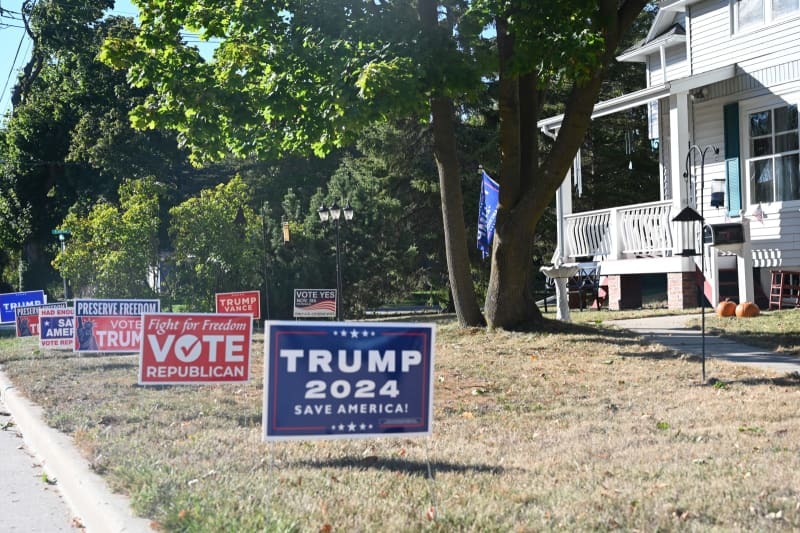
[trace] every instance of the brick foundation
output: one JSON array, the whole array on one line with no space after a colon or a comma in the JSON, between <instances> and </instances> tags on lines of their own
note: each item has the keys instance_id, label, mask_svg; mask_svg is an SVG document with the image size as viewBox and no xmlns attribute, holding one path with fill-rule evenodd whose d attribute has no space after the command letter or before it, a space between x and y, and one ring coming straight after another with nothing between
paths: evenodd
<instances>
[{"instance_id":1,"label":"brick foundation","mask_svg":"<svg viewBox=\"0 0 800 533\"><path fill-rule=\"evenodd\" d=\"M668 305L668 309L684 309L693 308L698 306L698 290L695 282L696 274L692 272L667 273Z\"/></svg>"}]
</instances>

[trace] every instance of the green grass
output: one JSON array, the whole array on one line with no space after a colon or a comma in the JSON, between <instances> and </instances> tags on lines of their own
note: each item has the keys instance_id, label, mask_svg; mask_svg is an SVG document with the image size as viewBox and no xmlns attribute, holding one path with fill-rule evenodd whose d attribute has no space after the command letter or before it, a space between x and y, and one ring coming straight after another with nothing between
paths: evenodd
<instances>
[{"instance_id":1,"label":"green grass","mask_svg":"<svg viewBox=\"0 0 800 533\"><path fill-rule=\"evenodd\" d=\"M719 317L710 309L706 309L706 325L707 331L729 338L789 355L800 355L800 310L763 311L756 317L749 318L727 317ZM701 325L701 319L697 318L689 324L698 329Z\"/></svg>"},{"instance_id":2,"label":"green grass","mask_svg":"<svg viewBox=\"0 0 800 533\"><path fill-rule=\"evenodd\" d=\"M293 442L269 444L261 443L262 357L254 357L252 382L243 386L141 387L136 384L138 359L134 356L74 356L70 353L38 352L32 339L0 339L0 364L18 389L43 407L50 424L72 435L90 464L115 490L128 494L136 511L165 531L634 531L759 531L800 529L800 379L714 361L715 386L701 386L699 362L621 331L597 325L589 311L572 315L588 319L572 325L550 323L543 332L531 333L459 329L447 318L437 317L433 438ZM262 338L257 337L253 350L260 355ZM619 314L602 311L597 316L619 318Z\"/></svg>"}]
</instances>

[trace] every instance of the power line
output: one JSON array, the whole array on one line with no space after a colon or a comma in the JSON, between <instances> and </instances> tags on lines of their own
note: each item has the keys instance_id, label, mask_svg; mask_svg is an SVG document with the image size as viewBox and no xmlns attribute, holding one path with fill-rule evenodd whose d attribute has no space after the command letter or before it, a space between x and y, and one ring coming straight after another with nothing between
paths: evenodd
<instances>
[{"instance_id":1,"label":"power line","mask_svg":"<svg viewBox=\"0 0 800 533\"><path fill-rule=\"evenodd\" d=\"M8 88L8 85L12 75L15 70L16 63L23 43L26 35L24 32L21 37L13 60L10 67L8 75L0 95L5 95Z\"/></svg>"}]
</instances>

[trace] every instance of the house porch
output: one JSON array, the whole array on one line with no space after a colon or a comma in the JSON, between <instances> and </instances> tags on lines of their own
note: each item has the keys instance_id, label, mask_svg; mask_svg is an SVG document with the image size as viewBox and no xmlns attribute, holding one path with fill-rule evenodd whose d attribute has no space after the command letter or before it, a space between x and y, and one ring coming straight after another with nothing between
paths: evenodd
<instances>
[{"instance_id":1,"label":"house porch","mask_svg":"<svg viewBox=\"0 0 800 533\"><path fill-rule=\"evenodd\" d=\"M660 201L564 215L561 256L569 261L594 262L599 271L602 296L609 309L628 309L642 307L642 276L646 274L663 274L666 278L667 305L671 310L698 307L701 287L707 299L713 305L726 296L738 300L742 291L737 282L730 283L731 274L736 281L741 264L735 251L718 249L708 244L701 246L697 224L694 230L688 231L684 224L672 221L674 208L671 201ZM680 253L688 249L704 250L704 261L698 256L685 256ZM699 270L702 262L705 267L705 276Z\"/></svg>"}]
</instances>

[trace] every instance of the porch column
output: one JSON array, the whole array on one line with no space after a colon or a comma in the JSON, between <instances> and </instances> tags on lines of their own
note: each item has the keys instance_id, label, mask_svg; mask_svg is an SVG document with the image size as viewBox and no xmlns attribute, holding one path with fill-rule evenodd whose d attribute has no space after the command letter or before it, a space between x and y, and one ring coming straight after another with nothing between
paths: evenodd
<instances>
[{"instance_id":1,"label":"porch column","mask_svg":"<svg viewBox=\"0 0 800 533\"><path fill-rule=\"evenodd\" d=\"M669 113L670 145L669 174L671 183L673 216L690 204L689 199L692 192L688 190L687 180L683 178L685 157L691 144L691 140L689 128L689 93L670 94L669 101ZM673 224L674 233L673 246L673 254L680 253L686 237L683 224Z\"/></svg>"},{"instance_id":2,"label":"porch column","mask_svg":"<svg viewBox=\"0 0 800 533\"><path fill-rule=\"evenodd\" d=\"M569 258L568 254L565 229L565 221L564 216L572 213L572 190L571 186L572 178L571 171L568 171L563 182L556 192L557 242L557 249L552 260L554 264L558 258L566 262Z\"/></svg>"},{"instance_id":3,"label":"porch column","mask_svg":"<svg viewBox=\"0 0 800 533\"><path fill-rule=\"evenodd\" d=\"M706 270L706 281L710 284L711 290L711 298L710 303L712 308L715 308L720 301L719 262L719 256L716 248L712 246L708 246L704 244L703 246L703 250L707 255L705 266Z\"/></svg>"},{"instance_id":4,"label":"porch column","mask_svg":"<svg viewBox=\"0 0 800 533\"><path fill-rule=\"evenodd\" d=\"M622 251L623 247L621 225L621 216L619 208L611 208L609 218L610 250L608 259L614 260L618 260L622 259Z\"/></svg>"},{"instance_id":5,"label":"porch column","mask_svg":"<svg viewBox=\"0 0 800 533\"><path fill-rule=\"evenodd\" d=\"M743 302L747 301L751 302L755 301L754 289L753 268L754 263L753 259L750 232L750 219L745 216L741 216L742 221L744 241L741 247L741 251L737 256L738 285L739 291L739 301Z\"/></svg>"}]
</instances>

